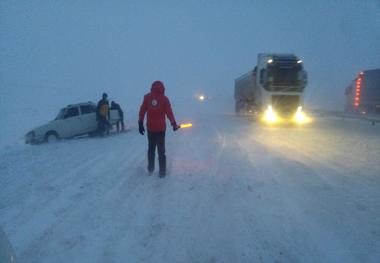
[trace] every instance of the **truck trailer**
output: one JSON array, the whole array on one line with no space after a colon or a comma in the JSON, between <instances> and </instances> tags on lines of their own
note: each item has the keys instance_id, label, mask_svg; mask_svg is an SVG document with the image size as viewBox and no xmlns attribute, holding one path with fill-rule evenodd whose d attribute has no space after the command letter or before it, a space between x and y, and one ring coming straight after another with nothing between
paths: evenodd
<instances>
[{"instance_id":1,"label":"truck trailer","mask_svg":"<svg viewBox=\"0 0 380 263\"><path fill-rule=\"evenodd\" d=\"M345 91L346 98L345 111L350 113L369 114L380 114L380 69L375 69L371 70L365 70L360 72L357 76L350 84Z\"/></svg>"},{"instance_id":2,"label":"truck trailer","mask_svg":"<svg viewBox=\"0 0 380 263\"><path fill-rule=\"evenodd\" d=\"M307 81L307 75L303 67L303 61L293 54L258 54L257 64L254 69L236 79L235 80L235 89L234 93L235 103L235 111L237 115L246 114L256 114L269 123L273 123L281 121L289 121L304 122L306 117L303 112L303 96Z\"/></svg>"}]
</instances>

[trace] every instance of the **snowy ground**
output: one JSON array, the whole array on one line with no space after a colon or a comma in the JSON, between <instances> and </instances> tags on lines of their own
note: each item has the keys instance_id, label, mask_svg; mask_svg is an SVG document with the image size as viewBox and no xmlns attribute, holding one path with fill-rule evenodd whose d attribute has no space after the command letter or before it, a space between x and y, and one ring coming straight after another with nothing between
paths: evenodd
<instances>
[{"instance_id":1,"label":"snowy ground","mask_svg":"<svg viewBox=\"0 0 380 263\"><path fill-rule=\"evenodd\" d=\"M317 118L313 124L306 128L286 127L273 128L261 126L245 118L239 118L230 113L230 105L215 105L206 109L204 105L180 108L174 103L177 119L195 123L193 128L176 132L167 131L167 151L170 174L163 180L156 175L149 177L145 171L146 161L146 138L141 136L133 125L129 132L104 138L83 138L36 146L23 145L21 130L17 135L17 140L0 148L0 224L9 237L20 262L380 262L380 126L361 122L328 118Z\"/></svg>"}]
</instances>

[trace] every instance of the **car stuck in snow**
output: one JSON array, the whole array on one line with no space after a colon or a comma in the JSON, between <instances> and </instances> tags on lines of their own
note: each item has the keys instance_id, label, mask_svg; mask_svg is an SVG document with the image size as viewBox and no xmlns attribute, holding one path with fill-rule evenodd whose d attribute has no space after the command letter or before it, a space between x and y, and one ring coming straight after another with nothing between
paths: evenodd
<instances>
[{"instance_id":1,"label":"car stuck in snow","mask_svg":"<svg viewBox=\"0 0 380 263\"><path fill-rule=\"evenodd\" d=\"M96 104L92 102L83 102L85 103L72 104L67 106L59 111L57 117L53 120L43 125L39 126L28 132L25 136L25 143L30 144L35 144L45 142L50 142L65 138L71 138L86 134L91 135L97 134L98 126L96 108ZM121 119L117 110L110 110L108 122L112 125L116 124Z\"/></svg>"}]
</instances>

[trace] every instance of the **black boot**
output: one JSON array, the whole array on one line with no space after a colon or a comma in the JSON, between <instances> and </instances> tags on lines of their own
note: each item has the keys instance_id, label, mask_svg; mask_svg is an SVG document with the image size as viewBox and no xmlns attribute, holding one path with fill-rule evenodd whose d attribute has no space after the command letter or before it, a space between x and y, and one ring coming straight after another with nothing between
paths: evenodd
<instances>
[{"instance_id":1,"label":"black boot","mask_svg":"<svg viewBox=\"0 0 380 263\"><path fill-rule=\"evenodd\" d=\"M160 155L159 158L159 176L162 178L166 176L166 158L165 153L164 155Z\"/></svg>"}]
</instances>

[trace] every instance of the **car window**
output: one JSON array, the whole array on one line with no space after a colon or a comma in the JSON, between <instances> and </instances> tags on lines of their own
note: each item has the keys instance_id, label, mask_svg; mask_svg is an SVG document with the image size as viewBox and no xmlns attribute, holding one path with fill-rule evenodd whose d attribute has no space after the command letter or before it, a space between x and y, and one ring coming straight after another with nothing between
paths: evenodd
<instances>
[{"instance_id":1,"label":"car window","mask_svg":"<svg viewBox=\"0 0 380 263\"><path fill-rule=\"evenodd\" d=\"M84 105L80 106L81 115L82 114L87 114L95 112L95 108L91 105Z\"/></svg>"},{"instance_id":2,"label":"car window","mask_svg":"<svg viewBox=\"0 0 380 263\"><path fill-rule=\"evenodd\" d=\"M79 115L79 112L78 107L70 107L72 108L68 108L65 114L65 115L64 119L74 117Z\"/></svg>"},{"instance_id":3,"label":"car window","mask_svg":"<svg viewBox=\"0 0 380 263\"><path fill-rule=\"evenodd\" d=\"M65 111L65 109L61 109L55 119L56 120L63 119Z\"/></svg>"}]
</instances>

